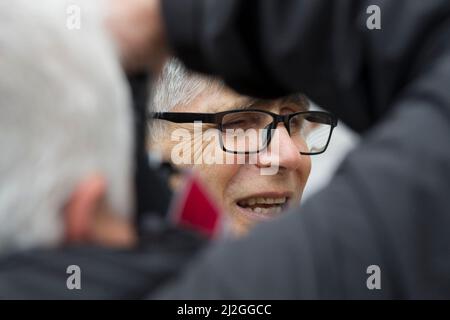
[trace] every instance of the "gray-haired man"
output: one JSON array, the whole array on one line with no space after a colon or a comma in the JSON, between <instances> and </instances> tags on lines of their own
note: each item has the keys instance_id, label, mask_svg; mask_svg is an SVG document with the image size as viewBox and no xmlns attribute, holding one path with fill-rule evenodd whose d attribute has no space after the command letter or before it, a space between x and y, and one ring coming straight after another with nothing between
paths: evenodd
<instances>
[{"instance_id":1,"label":"gray-haired man","mask_svg":"<svg viewBox=\"0 0 450 320\"><path fill-rule=\"evenodd\" d=\"M117 55L102 26L101 7L86 1L77 2L83 9L82 29L72 31L66 28L65 3L58 0L29 1L25 0L10 1L0 0L0 272L0 298L12 299L17 298L137 298L180 268L185 260L198 248L196 239L174 232L154 234L161 242L137 240L133 214L132 144L133 132L130 99L125 78L120 68ZM155 250L159 243L164 246L164 250ZM170 248L178 249L175 254Z\"/></svg>"}]
</instances>

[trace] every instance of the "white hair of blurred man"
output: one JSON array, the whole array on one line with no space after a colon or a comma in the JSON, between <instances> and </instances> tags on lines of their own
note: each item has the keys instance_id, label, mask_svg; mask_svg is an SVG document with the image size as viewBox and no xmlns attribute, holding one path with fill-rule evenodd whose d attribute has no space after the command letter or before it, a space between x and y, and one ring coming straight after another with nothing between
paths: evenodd
<instances>
[{"instance_id":1,"label":"white hair of blurred man","mask_svg":"<svg viewBox=\"0 0 450 320\"><path fill-rule=\"evenodd\" d=\"M102 174L107 180L106 198L109 205L121 214L128 215L132 212L131 190L132 168L132 123L129 96L112 43L101 26L102 16L97 1L70 1L70 5L79 3L82 9L82 29L70 30L66 27L68 1L54 0L33 1L29 0L0 0L0 213L0 252L6 252L38 246L50 246L60 244L64 236L64 226L61 212L66 200L82 177L93 172Z\"/></svg>"}]
</instances>

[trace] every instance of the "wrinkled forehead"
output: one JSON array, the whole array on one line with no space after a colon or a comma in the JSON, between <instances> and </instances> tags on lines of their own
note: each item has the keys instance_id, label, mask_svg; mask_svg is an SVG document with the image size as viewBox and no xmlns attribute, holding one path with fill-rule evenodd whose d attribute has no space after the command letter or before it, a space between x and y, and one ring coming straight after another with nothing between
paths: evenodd
<instances>
[{"instance_id":1,"label":"wrinkled forehead","mask_svg":"<svg viewBox=\"0 0 450 320\"><path fill-rule=\"evenodd\" d=\"M229 89L224 88L220 90L205 90L199 94L196 98L185 104L181 104L173 108L173 111L178 112L189 112L210 113L214 113L231 110L242 109L259 109L266 110L278 113L285 109L289 109L293 112L301 111L305 111L309 109L309 103L305 96L298 94L292 95L277 99L270 100L253 98L239 94Z\"/></svg>"}]
</instances>

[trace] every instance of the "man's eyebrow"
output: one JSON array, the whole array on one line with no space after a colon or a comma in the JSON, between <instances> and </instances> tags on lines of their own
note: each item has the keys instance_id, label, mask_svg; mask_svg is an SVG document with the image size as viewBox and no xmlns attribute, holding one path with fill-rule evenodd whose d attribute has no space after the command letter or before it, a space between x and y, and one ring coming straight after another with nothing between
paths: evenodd
<instances>
[{"instance_id":1,"label":"man's eyebrow","mask_svg":"<svg viewBox=\"0 0 450 320\"><path fill-rule=\"evenodd\" d=\"M310 107L310 104L308 99L302 94L294 94L281 98L281 103L284 104L294 105L301 111L308 111Z\"/></svg>"},{"instance_id":2,"label":"man's eyebrow","mask_svg":"<svg viewBox=\"0 0 450 320\"><path fill-rule=\"evenodd\" d=\"M254 109L269 107L274 103L277 103L281 105L286 105L293 106L300 111L309 111L309 101L304 95L300 94L293 94L273 100L268 100L253 98L248 98L246 102L238 104L232 109L241 110L251 109L256 108Z\"/></svg>"},{"instance_id":3,"label":"man's eyebrow","mask_svg":"<svg viewBox=\"0 0 450 320\"><path fill-rule=\"evenodd\" d=\"M262 104L258 103L259 99L250 98L244 98L230 104L218 105L213 108L213 112L220 112L224 110L244 110L252 108L256 106L256 105L260 105Z\"/></svg>"},{"instance_id":4,"label":"man's eyebrow","mask_svg":"<svg viewBox=\"0 0 450 320\"><path fill-rule=\"evenodd\" d=\"M273 100L267 100L255 98L251 98L247 97L234 103L230 105L223 106L217 107L217 110L240 110L255 109L269 107L272 103L276 102L282 105L292 105L296 107L300 111L309 111L309 103L305 96L298 94L294 94L277 99Z\"/></svg>"},{"instance_id":5,"label":"man's eyebrow","mask_svg":"<svg viewBox=\"0 0 450 320\"><path fill-rule=\"evenodd\" d=\"M255 107L263 105L262 100L252 98L248 98L245 102L241 103L243 102L234 105L232 109L239 110L245 110L255 108Z\"/></svg>"}]
</instances>

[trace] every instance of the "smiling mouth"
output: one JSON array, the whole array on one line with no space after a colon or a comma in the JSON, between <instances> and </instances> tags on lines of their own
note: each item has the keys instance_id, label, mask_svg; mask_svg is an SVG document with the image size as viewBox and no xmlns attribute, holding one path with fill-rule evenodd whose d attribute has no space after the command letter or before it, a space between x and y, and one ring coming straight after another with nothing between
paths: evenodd
<instances>
[{"instance_id":1,"label":"smiling mouth","mask_svg":"<svg viewBox=\"0 0 450 320\"><path fill-rule=\"evenodd\" d=\"M259 220L263 220L273 218L280 215L287 207L289 202L289 197L284 196L280 197L256 197L248 198L243 200L237 201L237 206L248 215Z\"/></svg>"}]
</instances>

